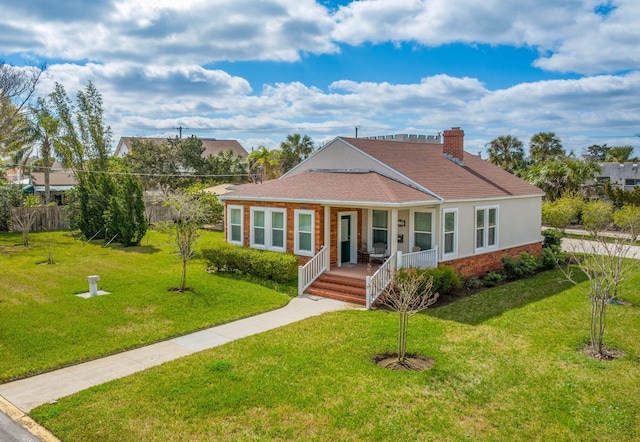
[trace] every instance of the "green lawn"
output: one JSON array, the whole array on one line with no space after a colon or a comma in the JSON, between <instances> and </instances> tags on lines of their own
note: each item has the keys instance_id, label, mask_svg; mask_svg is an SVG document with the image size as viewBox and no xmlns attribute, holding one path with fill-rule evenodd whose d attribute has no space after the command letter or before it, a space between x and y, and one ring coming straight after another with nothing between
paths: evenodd
<instances>
[{"instance_id":1,"label":"green lawn","mask_svg":"<svg viewBox=\"0 0 640 442\"><path fill-rule=\"evenodd\" d=\"M166 236L150 231L139 247L124 248L114 244L104 248L102 242L86 243L74 240L67 232L30 234L30 248L21 247L21 235L0 234L0 382L40 372L121 351L280 307L286 304L290 298L284 294L253 284L204 272L206 264L197 258L189 262L187 284L194 291L182 293L167 290L179 284L181 263L170 247ZM109 291L110 295L84 299L74 295L90 289L84 277L95 274L100 275L99 289ZM221 233L203 232L199 247L222 240ZM56 264L45 264L50 246Z\"/></svg>"},{"instance_id":2,"label":"green lawn","mask_svg":"<svg viewBox=\"0 0 640 442\"><path fill-rule=\"evenodd\" d=\"M437 364L426 372L400 372L381 369L370 362L375 354L396 349L397 316L393 312L348 310L320 316L186 357L85 391L33 410L30 415L66 442L87 441L315 440L319 441L378 440L384 441L427 440L561 441L566 440L633 441L640 435L640 300L640 273L625 284L631 306L610 305L605 342L626 352L626 357L609 362L595 361L579 352L588 336L589 303L582 292L561 281L560 272L547 272L534 278L497 287L413 317L409 327L408 350L432 356Z\"/></svg>"}]
</instances>

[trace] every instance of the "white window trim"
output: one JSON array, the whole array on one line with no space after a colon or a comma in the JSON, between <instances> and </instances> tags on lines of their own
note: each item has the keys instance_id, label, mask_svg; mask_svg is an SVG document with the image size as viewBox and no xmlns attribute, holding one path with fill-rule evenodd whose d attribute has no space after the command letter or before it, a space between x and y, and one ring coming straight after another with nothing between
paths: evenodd
<instances>
[{"instance_id":1,"label":"white window trim","mask_svg":"<svg viewBox=\"0 0 640 442\"><path fill-rule=\"evenodd\" d=\"M453 258L457 257L458 253L458 237L459 233L458 228L458 221L459 217L457 208L453 209L444 209L442 216L442 254L443 258ZM453 251L449 253L445 253L445 234L447 233L445 230L446 226L445 219L448 213L455 213L454 228L453 232L454 238Z\"/></svg>"},{"instance_id":2,"label":"white window trim","mask_svg":"<svg viewBox=\"0 0 640 442\"><path fill-rule=\"evenodd\" d=\"M485 252L485 251L498 249L499 227L499 205L489 205L487 206L476 206L474 214L474 247L476 252ZM489 212L492 208L496 210L496 223L495 228L496 232L495 237L496 241L494 245L488 246L489 230ZM483 246L478 248L477 244L477 232L478 228L477 224L478 212L483 210L485 214L485 222L483 238Z\"/></svg>"},{"instance_id":3,"label":"white window trim","mask_svg":"<svg viewBox=\"0 0 640 442\"><path fill-rule=\"evenodd\" d=\"M435 246L437 236L435 227L436 221L435 210L420 210L414 209L410 211L409 227L410 241L409 246L409 250L412 250L415 245L415 213L427 213L431 214L431 223L432 221L431 230L431 245L433 249Z\"/></svg>"},{"instance_id":4,"label":"white window trim","mask_svg":"<svg viewBox=\"0 0 640 442\"><path fill-rule=\"evenodd\" d=\"M263 207L250 207L250 246L257 249L284 252L286 251L287 235L287 222L286 209ZM275 212L283 213L283 247L274 247L272 244L272 213ZM263 211L265 214L265 227L264 225L265 232L264 234L265 244L255 244L254 231L254 215L256 211Z\"/></svg>"},{"instance_id":5,"label":"white window trim","mask_svg":"<svg viewBox=\"0 0 640 442\"><path fill-rule=\"evenodd\" d=\"M314 256L315 252L315 211L313 210L296 209L294 212L294 254L302 256ZM299 215L311 215L311 232L309 232L311 235L311 250L309 251L300 249L299 246L300 241L299 240Z\"/></svg>"},{"instance_id":6,"label":"white window trim","mask_svg":"<svg viewBox=\"0 0 640 442\"><path fill-rule=\"evenodd\" d=\"M227 231L227 241L232 244L243 245L244 241L244 206L234 205L228 205L227 218L228 222ZM236 241L232 240L232 234L231 211L234 210L240 210L240 240Z\"/></svg>"}]
</instances>

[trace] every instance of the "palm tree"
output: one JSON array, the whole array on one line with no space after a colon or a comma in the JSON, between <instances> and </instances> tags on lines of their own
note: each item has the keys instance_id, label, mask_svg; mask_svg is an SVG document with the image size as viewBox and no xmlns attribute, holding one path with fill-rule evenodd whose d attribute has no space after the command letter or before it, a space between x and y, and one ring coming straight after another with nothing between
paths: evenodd
<instances>
[{"instance_id":1,"label":"palm tree","mask_svg":"<svg viewBox=\"0 0 640 442\"><path fill-rule=\"evenodd\" d=\"M279 173L280 159L280 152L276 150L272 151L268 150L264 145L259 146L249 154L247 158L250 163L250 169L252 172L260 174L259 180L277 178Z\"/></svg>"},{"instance_id":2,"label":"palm tree","mask_svg":"<svg viewBox=\"0 0 640 442\"><path fill-rule=\"evenodd\" d=\"M294 134L288 135L286 141L282 142L280 146L281 148L281 166L283 173L285 173L305 159L313 152L313 140L307 135L302 136L298 133Z\"/></svg>"},{"instance_id":3,"label":"palm tree","mask_svg":"<svg viewBox=\"0 0 640 442\"><path fill-rule=\"evenodd\" d=\"M507 136L500 136L490 142L490 145L488 150L489 156L489 162L500 167L508 172L513 173L522 167L524 162L524 154L522 142L516 137L509 135Z\"/></svg>"},{"instance_id":4,"label":"palm tree","mask_svg":"<svg viewBox=\"0 0 640 442\"><path fill-rule=\"evenodd\" d=\"M533 161L545 161L559 158L560 157L564 157L566 153L562 146L560 139L552 132L541 132L532 136L529 148L529 155Z\"/></svg>"},{"instance_id":5,"label":"palm tree","mask_svg":"<svg viewBox=\"0 0 640 442\"><path fill-rule=\"evenodd\" d=\"M60 126L59 121L49 108L46 100L39 98L36 106L32 110L34 117L25 128L25 140L28 142L27 147L23 148L19 154L22 158L23 166L31 155L35 151L39 148L38 154L42 157L44 178L45 194L45 204L50 203L50 169L53 164L52 151L54 142L58 139Z\"/></svg>"}]
</instances>

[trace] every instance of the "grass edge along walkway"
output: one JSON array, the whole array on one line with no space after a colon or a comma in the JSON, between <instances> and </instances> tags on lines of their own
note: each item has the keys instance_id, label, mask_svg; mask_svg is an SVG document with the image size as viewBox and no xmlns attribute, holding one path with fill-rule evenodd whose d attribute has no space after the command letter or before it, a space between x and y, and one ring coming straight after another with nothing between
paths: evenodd
<instances>
[{"instance_id":1,"label":"grass edge along walkway","mask_svg":"<svg viewBox=\"0 0 640 442\"><path fill-rule=\"evenodd\" d=\"M200 351L218 346L232 341L279 327L327 312L350 308L358 308L353 305L330 299L304 296L294 298L285 307L147 346L27 378L0 385L0 395L23 412L28 412L37 406L103 383Z\"/></svg>"}]
</instances>

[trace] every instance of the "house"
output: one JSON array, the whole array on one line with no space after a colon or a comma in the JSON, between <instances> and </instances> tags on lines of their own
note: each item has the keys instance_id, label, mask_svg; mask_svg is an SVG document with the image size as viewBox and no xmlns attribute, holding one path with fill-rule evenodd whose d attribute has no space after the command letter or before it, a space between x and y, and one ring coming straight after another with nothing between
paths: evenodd
<instances>
[{"instance_id":1,"label":"house","mask_svg":"<svg viewBox=\"0 0 640 442\"><path fill-rule=\"evenodd\" d=\"M517 257L523 252L541 255L541 201L545 192L472 154L464 153L464 132L459 127L444 131L443 137L416 137L336 138L278 179L247 187L219 196L225 205L225 234L228 242L248 247L293 253L319 269L304 279L301 290L319 273L357 264L359 259L372 255L374 244L383 246L384 267L417 265L408 261L417 258L420 266L447 265L454 267L465 277L480 276L502 267L501 258L505 256ZM367 281L367 285L386 284L390 276L387 271L386 282ZM374 301L367 286L367 305Z\"/></svg>"},{"instance_id":2,"label":"house","mask_svg":"<svg viewBox=\"0 0 640 442\"><path fill-rule=\"evenodd\" d=\"M604 163L600 163L600 172L596 179L597 182L611 182L612 187L624 190L634 190L635 187L640 186L640 175L637 162L626 162L622 163L612 162L608 162Z\"/></svg>"},{"instance_id":3,"label":"house","mask_svg":"<svg viewBox=\"0 0 640 442\"><path fill-rule=\"evenodd\" d=\"M50 198L52 202L55 202L59 205L67 204L67 192L77 184L73 172L66 170L52 170L49 175L50 193ZM32 190L35 195L41 196L44 201L45 189L45 182L44 173L40 172L32 172L30 175L30 183L26 188L26 190Z\"/></svg>"},{"instance_id":4,"label":"house","mask_svg":"<svg viewBox=\"0 0 640 442\"><path fill-rule=\"evenodd\" d=\"M248 156L248 152L243 148L237 140L221 140L213 138L199 138L202 142L204 150L202 154L203 159L209 156L217 156L220 152L233 151L234 157L239 155L245 158ZM147 140L159 143L167 142L167 138L133 137L121 137L115 151L114 156L119 157L123 157L131 151L131 145L133 139Z\"/></svg>"}]
</instances>

